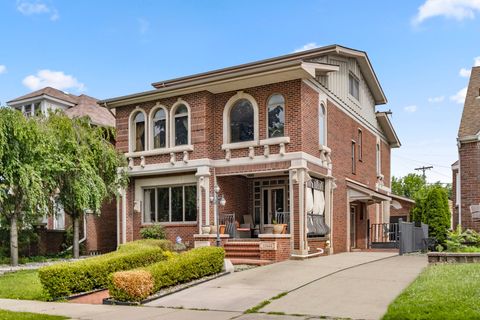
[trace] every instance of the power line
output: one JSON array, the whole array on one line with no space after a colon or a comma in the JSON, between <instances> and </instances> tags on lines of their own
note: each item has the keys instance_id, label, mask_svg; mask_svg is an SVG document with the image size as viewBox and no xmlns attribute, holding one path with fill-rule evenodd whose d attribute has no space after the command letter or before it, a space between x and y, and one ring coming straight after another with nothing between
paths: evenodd
<instances>
[{"instance_id":1,"label":"power line","mask_svg":"<svg viewBox=\"0 0 480 320\"><path fill-rule=\"evenodd\" d=\"M441 165L433 163L426 162L412 159L397 155L391 155L394 157L398 157L398 158L414 162L421 164L426 164L432 166L440 167L450 169L452 168L449 166Z\"/></svg>"},{"instance_id":2,"label":"power line","mask_svg":"<svg viewBox=\"0 0 480 320\"><path fill-rule=\"evenodd\" d=\"M426 180L426 176L425 172L428 170L434 169L433 168L433 166L421 166L423 167L416 168L413 170L422 171L422 175L424 180Z\"/></svg>"}]
</instances>

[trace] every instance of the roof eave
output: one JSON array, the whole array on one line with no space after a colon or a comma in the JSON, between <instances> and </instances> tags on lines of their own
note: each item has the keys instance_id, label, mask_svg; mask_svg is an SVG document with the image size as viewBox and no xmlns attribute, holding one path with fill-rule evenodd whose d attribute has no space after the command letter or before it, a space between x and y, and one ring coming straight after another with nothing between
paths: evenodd
<instances>
[{"instance_id":1,"label":"roof eave","mask_svg":"<svg viewBox=\"0 0 480 320\"><path fill-rule=\"evenodd\" d=\"M401 143L387 114L388 113L382 112L377 112L376 115L377 119L386 135L390 145L393 148L399 148L401 145Z\"/></svg>"}]
</instances>

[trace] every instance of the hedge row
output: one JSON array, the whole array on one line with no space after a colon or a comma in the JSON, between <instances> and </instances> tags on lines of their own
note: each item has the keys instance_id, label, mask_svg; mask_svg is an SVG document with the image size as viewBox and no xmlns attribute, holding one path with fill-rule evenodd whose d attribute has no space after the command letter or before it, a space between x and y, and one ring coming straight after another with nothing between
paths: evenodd
<instances>
[{"instance_id":1,"label":"hedge row","mask_svg":"<svg viewBox=\"0 0 480 320\"><path fill-rule=\"evenodd\" d=\"M173 257L172 253L163 249L169 245L162 241L146 241L140 240L121 246L118 251L74 262L61 263L39 269L39 278L44 289L53 299L64 297L76 293L85 292L101 288L107 288L109 281L109 275L113 272L132 269L149 265Z\"/></svg>"},{"instance_id":2,"label":"hedge row","mask_svg":"<svg viewBox=\"0 0 480 320\"><path fill-rule=\"evenodd\" d=\"M109 291L111 296L118 301L141 301L158 291L162 288L190 281L221 272L223 267L224 256L224 252L223 248L211 247L202 247L180 254L176 255L171 259L153 264L144 268L128 271L115 272L111 277L111 281L109 285Z\"/></svg>"},{"instance_id":3,"label":"hedge row","mask_svg":"<svg viewBox=\"0 0 480 320\"><path fill-rule=\"evenodd\" d=\"M174 250L174 246L172 242L168 240L148 239L141 239L143 240L138 240L120 245L117 251L122 252L133 250L137 250L141 247L156 247L160 248L165 251L172 251Z\"/></svg>"}]
</instances>

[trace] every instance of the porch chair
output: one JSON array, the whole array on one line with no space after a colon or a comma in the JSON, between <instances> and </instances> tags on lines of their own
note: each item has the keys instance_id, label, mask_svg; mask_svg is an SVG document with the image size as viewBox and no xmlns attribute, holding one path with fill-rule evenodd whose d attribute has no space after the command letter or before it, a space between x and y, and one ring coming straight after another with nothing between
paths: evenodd
<instances>
[{"instance_id":1,"label":"porch chair","mask_svg":"<svg viewBox=\"0 0 480 320\"><path fill-rule=\"evenodd\" d=\"M275 214L274 218L277 224L285 224L286 226L283 233L289 233L290 231L290 216L289 212L275 212Z\"/></svg>"},{"instance_id":2,"label":"porch chair","mask_svg":"<svg viewBox=\"0 0 480 320\"><path fill-rule=\"evenodd\" d=\"M243 224L240 224L240 226L237 230L237 233L240 238L248 238L252 237L252 231L254 228L252 217L249 213L248 215L243 215Z\"/></svg>"},{"instance_id":3,"label":"porch chair","mask_svg":"<svg viewBox=\"0 0 480 320\"><path fill-rule=\"evenodd\" d=\"M236 236L237 227L235 217L235 213L230 213L228 214L224 214L223 217L223 225L225 225L225 233L230 235L230 238L235 238Z\"/></svg>"}]
</instances>

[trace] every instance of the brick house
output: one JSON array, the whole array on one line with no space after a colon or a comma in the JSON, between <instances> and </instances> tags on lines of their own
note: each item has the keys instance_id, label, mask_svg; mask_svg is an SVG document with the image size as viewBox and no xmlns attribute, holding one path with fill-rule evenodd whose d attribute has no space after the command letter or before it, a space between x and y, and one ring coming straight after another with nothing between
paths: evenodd
<instances>
[{"instance_id":1,"label":"brick house","mask_svg":"<svg viewBox=\"0 0 480 320\"><path fill-rule=\"evenodd\" d=\"M66 93L57 89L50 87L46 87L6 102L9 107L19 110L26 116L32 116L40 114L48 115L49 110L63 110L67 116L72 118L77 117L89 117L91 123L98 126L115 127L115 119L113 114L107 109L97 104L97 99L83 94L78 96ZM92 215L86 215L80 228L81 232L81 242L85 243L87 253L105 252L115 250L117 244L116 233L115 218L116 212L115 201L104 204L101 210L101 217L96 217ZM55 253L60 251L65 237L65 231L71 223L60 204L55 206L55 212L50 216L44 218L39 229L40 238L39 249L40 253Z\"/></svg>"},{"instance_id":2,"label":"brick house","mask_svg":"<svg viewBox=\"0 0 480 320\"><path fill-rule=\"evenodd\" d=\"M455 228L459 224L465 229L473 229L480 232L480 126L480 67L474 67L472 69L458 134L457 141L459 160L452 165L452 191L453 206L452 227Z\"/></svg>"},{"instance_id":3,"label":"brick house","mask_svg":"<svg viewBox=\"0 0 480 320\"><path fill-rule=\"evenodd\" d=\"M392 194L390 196L392 199L391 203L390 216L390 223L398 223L400 218L405 222L411 222L411 214L412 210L415 205L415 201L409 198Z\"/></svg>"},{"instance_id":4,"label":"brick house","mask_svg":"<svg viewBox=\"0 0 480 320\"><path fill-rule=\"evenodd\" d=\"M365 52L333 45L307 51L185 77L153 83L153 90L105 100L99 104L115 110L117 133L117 149L125 154L129 161L128 170L130 183L117 203L118 210L117 223L120 243L138 239L141 228L156 223L161 223L172 241L179 235L190 246L211 245L215 236L201 226L217 226L214 207L210 200L217 184L227 203L217 209L220 223L231 216L245 237L258 239L262 258L277 260L320 253L328 246L330 253L367 248L369 224L389 222L390 200L390 151L401 145L387 114L376 110L377 105L385 104L387 100ZM287 225L283 234L272 234L271 227L278 217ZM222 234L222 243L227 247L238 243L231 235Z\"/></svg>"}]
</instances>

